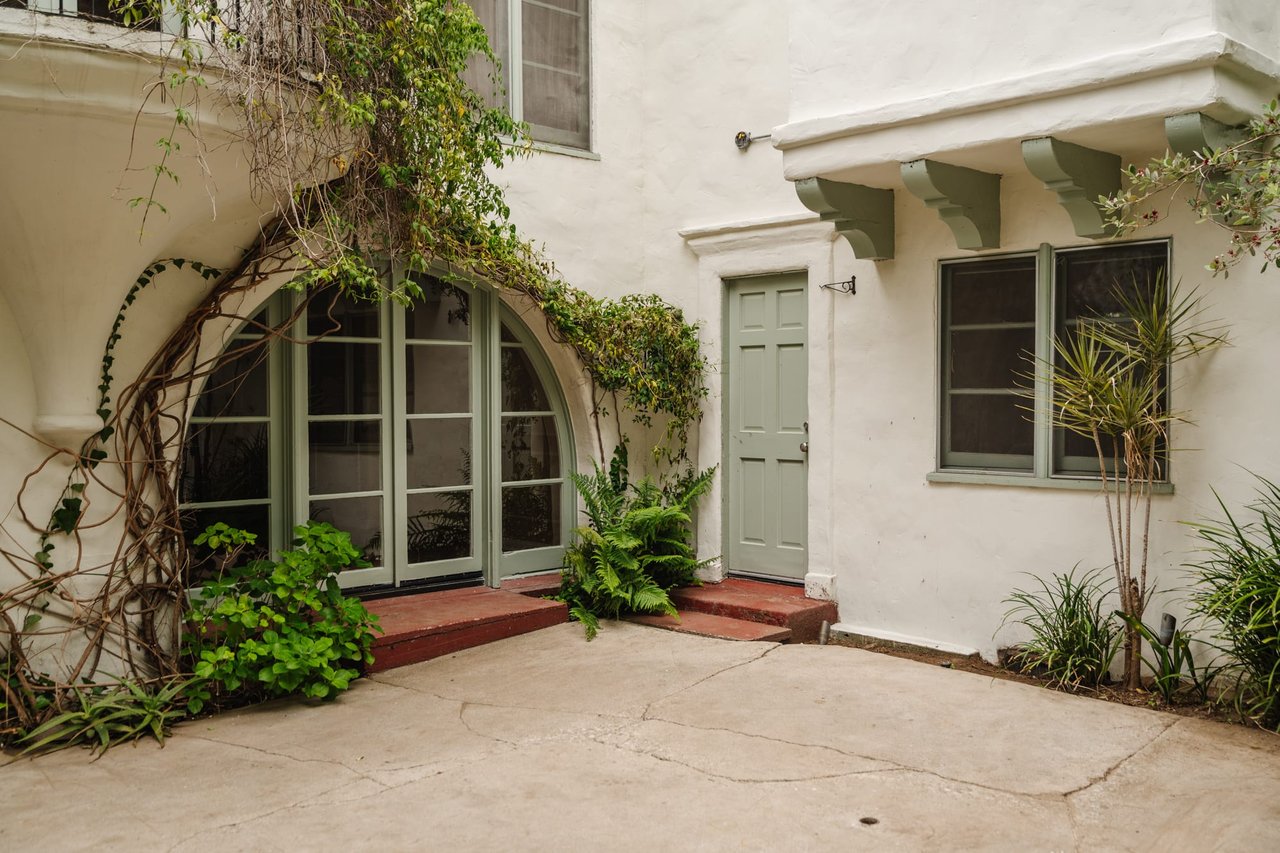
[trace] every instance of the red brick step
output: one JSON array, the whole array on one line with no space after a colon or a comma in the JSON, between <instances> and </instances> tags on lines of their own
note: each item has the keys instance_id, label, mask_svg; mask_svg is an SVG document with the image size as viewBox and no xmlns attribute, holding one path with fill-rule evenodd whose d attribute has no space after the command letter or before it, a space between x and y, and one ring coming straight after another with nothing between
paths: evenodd
<instances>
[{"instance_id":1,"label":"red brick step","mask_svg":"<svg viewBox=\"0 0 1280 853\"><path fill-rule=\"evenodd\" d=\"M566 604L512 592L481 587L459 589L372 600L365 603L369 610L378 616L384 632L373 643L374 662L369 669L375 672L422 661L498 640L566 622L568 617Z\"/></svg>"},{"instance_id":2,"label":"red brick step","mask_svg":"<svg viewBox=\"0 0 1280 853\"><path fill-rule=\"evenodd\" d=\"M670 597L680 612L696 611L728 618L788 628L792 631L791 642L813 642L817 640L822 622L836 623L837 611L835 602L806 598L801 587L730 577L721 583L673 590Z\"/></svg>"}]
</instances>

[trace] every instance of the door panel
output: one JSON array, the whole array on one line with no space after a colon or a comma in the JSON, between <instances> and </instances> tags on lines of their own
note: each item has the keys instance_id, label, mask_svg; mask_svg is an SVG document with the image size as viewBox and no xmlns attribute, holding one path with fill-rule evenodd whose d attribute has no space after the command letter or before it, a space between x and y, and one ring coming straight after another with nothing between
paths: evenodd
<instances>
[{"instance_id":1,"label":"door panel","mask_svg":"<svg viewBox=\"0 0 1280 853\"><path fill-rule=\"evenodd\" d=\"M728 283L726 439L727 471L727 567L729 572L801 580L807 568L807 457L803 447L807 439L807 304L804 273L735 280Z\"/></svg>"}]
</instances>

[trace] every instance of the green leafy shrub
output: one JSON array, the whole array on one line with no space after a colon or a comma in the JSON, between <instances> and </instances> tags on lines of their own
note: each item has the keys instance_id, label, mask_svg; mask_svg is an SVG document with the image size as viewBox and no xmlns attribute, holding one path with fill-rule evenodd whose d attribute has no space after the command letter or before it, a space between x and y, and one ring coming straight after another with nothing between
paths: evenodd
<instances>
[{"instance_id":1,"label":"green leafy shrub","mask_svg":"<svg viewBox=\"0 0 1280 853\"><path fill-rule=\"evenodd\" d=\"M668 594L669 589L696 583L696 571L701 565L693 549L690 513L697 501L709 489L715 469L688 472L662 485L646 478L635 484L628 482L626 445L617 447L608 471L595 462L593 476L570 475L582 499L590 525L577 529L577 540L568 550L558 599L568 603L571 616L584 624L588 640L597 634L599 618L616 618L629 613L652 613L677 614Z\"/></svg>"},{"instance_id":2,"label":"green leafy shrub","mask_svg":"<svg viewBox=\"0 0 1280 853\"><path fill-rule=\"evenodd\" d=\"M1219 627L1213 635L1232 662L1224 669L1235 676L1234 694L1240 713L1266 727L1280 732L1280 486L1259 477L1258 498L1246 508L1252 517L1242 524L1219 499L1225 520L1196 525L1205 559L1190 565L1194 582L1188 601L1193 612Z\"/></svg>"},{"instance_id":3,"label":"green leafy shrub","mask_svg":"<svg viewBox=\"0 0 1280 853\"><path fill-rule=\"evenodd\" d=\"M327 699L346 689L364 665L372 662L371 647L378 621L359 600L342 595L335 575L344 568L365 566L348 535L325 523L309 522L296 528L295 548L280 552L277 561L255 560L228 570L217 580L207 583L194 599L187 617L189 630L184 637L184 650L201 684L189 692L189 709L196 714L210 701L220 705L301 693L310 698ZM253 535L219 524L207 529L195 542L228 551L253 542Z\"/></svg>"},{"instance_id":4,"label":"green leafy shrub","mask_svg":"<svg viewBox=\"0 0 1280 853\"><path fill-rule=\"evenodd\" d=\"M1191 647L1191 641L1187 634L1175 629L1166 645L1149 626L1121 611L1114 614L1145 639L1154 657L1149 659L1144 653L1142 660L1153 673L1151 688L1167 704L1173 703L1185 687L1190 687L1200 702L1208 702L1210 698L1210 687L1218 669L1211 663L1198 668Z\"/></svg>"},{"instance_id":5,"label":"green leafy shrub","mask_svg":"<svg viewBox=\"0 0 1280 853\"><path fill-rule=\"evenodd\" d=\"M1004 602L1014 605L1005 615L1002 626L1011 620L1030 629L1033 638L1016 648L1009 662L1021 672L1046 675L1052 683L1074 692L1082 687L1095 687L1106 682L1121 641L1121 627L1103 601L1114 592L1103 578L1103 570L1098 569L1076 577L1076 568L1064 574L1053 573L1051 582L1035 577L1041 589L1030 591L1015 589Z\"/></svg>"}]
</instances>

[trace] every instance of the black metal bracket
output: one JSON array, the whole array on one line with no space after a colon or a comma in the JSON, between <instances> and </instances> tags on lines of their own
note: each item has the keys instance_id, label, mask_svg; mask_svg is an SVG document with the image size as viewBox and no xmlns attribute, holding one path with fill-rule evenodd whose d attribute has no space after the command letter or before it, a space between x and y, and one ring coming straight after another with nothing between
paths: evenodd
<instances>
[{"instance_id":1,"label":"black metal bracket","mask_svg":"<svg viewBox=\"0 0 1280 853\"><path fill-rule=\"evenodd\" d=\"M820 288L849 294L856 294L856 276L852 276L846 281L824 284Z\"/></svg>"}]
</instances>

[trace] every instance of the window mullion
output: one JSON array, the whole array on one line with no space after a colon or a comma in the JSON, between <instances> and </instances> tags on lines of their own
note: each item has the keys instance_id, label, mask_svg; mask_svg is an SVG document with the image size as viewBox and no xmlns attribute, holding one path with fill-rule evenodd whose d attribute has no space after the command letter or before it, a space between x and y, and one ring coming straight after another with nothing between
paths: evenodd
<instances>
[{"instance_id":1,"label":"window mullion","mask_svg":"<svg viewBox=\"0 0 1280 853\"><path fill-rule=\"evenodd\" d=\"M1034 384L1034 407L1035 429L1034 454L1034 476L1047 479L1053 472L1053 426L1052 373L1054 361L1054 259L1052 247L1044 242L1038 249L1036 280L1036 360Z\"/></svg>"},{"instance_id":2,"label":"window mullion","mask_svg":"<svg viewBox=\"0 0 1280 853\"><path fill-rule=\"evenodd\" d=\"M394 567L394 577L397 587L402 582L401 574L408 568L408 538L407 451L405 439L407 428L407 403L405 395L407 370L406 363L405 306L387 299L389 315L387 328L390 334L384 335L387 350L384 391L384 417L389 413L389 420L384 423L384 465L385 477L384 490L385 528L384 541L392 543L390 558ZM392 281L403 280L408 273L399 261L393 262Z\"/></svg>"},{"instance_id":3,"label":"window mullion","mask_svg":"<svg viewBox=\"0 0 1280 853\"><path fill-rule=\"evenodd\" d=\"M511 117L518 121L522 121L524 116L523 107L523 51L522 28L522 12L523 0L509 0L508 27L508 85Z\"/></svg>"}]
</instances>

